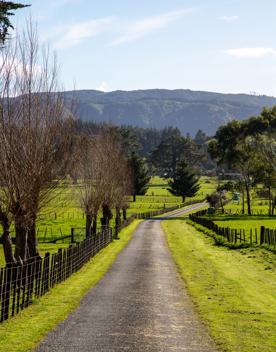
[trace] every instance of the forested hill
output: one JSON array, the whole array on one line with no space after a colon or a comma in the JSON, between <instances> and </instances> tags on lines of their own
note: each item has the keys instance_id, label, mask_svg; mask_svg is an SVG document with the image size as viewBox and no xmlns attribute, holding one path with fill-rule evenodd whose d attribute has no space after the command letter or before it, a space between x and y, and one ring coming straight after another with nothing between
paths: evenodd
<instances>
[{"instance_id":1,"label":"forested hill","mask_svg":"<svg viewBox=\"0 0 276 352\"><path fill-rule=\"evenodd\" d=\"M183 90L173 90L155 89L151 90L123 91L115 91L106 93L94 90L81 90L73 92L64 92L69 99L73 95L76 102L75 114L84 121L109 122L115 125L130 125L142 127L149 127L162 128L168 126L174 126L179 128L183 134L189 133L193 135L197 132L199 128L209 135L212 135L220 125L225 123L232 119L243 119L259 114L263 107L270 107L276 104L276 98L265 96L261 96L241 94L225 94L199 91Z\"/></svg>"}]
</instances>

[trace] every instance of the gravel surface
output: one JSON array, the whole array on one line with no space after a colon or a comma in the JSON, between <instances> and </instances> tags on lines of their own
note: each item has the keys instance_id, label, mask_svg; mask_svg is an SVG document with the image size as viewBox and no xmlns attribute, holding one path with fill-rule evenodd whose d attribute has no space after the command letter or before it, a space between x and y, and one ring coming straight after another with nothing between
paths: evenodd
<instances>
[{"instance_id":1,"label":"gravel surface","mask_svg":"<svg viewBox=\"0 0 276 352\"><path fill-rule=\"evenodd\" d=\"M164 234L160 225L160 219L143 221L136 230L132 239L119 255L110 269L99 283L89 291L77 309L62 323L56 327L34 351L41 352L77 352L94 352L130 351L153 352L186 351L191 352L213 352L217 350L207 331L195 312L194 306L178 273L169 251ZM188 208L195 209L195 205ZM178 211L175 215L182 214Z\"/></svg>"}]
</instances>

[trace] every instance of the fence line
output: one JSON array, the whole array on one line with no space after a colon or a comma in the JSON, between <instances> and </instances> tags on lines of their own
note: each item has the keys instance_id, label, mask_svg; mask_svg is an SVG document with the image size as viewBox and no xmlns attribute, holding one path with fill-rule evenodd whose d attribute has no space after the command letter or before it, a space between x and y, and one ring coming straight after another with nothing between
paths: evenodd
<instances>
[{"instance_id":1,"label":"fence line","mask_svg":"<svg viewBox=\"0 0 276 352\"><path fill-rule=\"evenodd\" d=\"M67 248L60 248L57 253L50 254L48 251L43 258L39 257L30 258L26 263L7 264L5 268L0 268L0 321L1 323L16 315L22 310L27 307L36 299L46 294L51 288L67 279L74 273L81 269L85 263L86 263L102 249L108 245L113 239L112 228L106 228L97 234L86 238L82 242L71 245ZM122 223L115 231L115 237L120 230L127 226L135 219L144 219L163 214L180 208L185 206L197 203L200 201L190 201L183 204L160 210L143 213L134 214ZM70 235L74 236L74 230L72 227Z\"/></svg>"},{"instance_id":2,"label":"fence line","mask_svg":"<svg viewBox=\"0 0 276 352\"><path fill-rule=\"evenodd\" d=\"M265 215L263 216L269 215L268 210L260 209L251 209L251 215L249 216L260 216ZM242 210L238 209L234 209L229 208L225 209L225 211L226 214L239 215L247 215L245 211L243 214Z\"/></svg>"},{"instance_id":3,"label":"fence line","mask_svg":"<svg viewBox=\"0 0 276 352\"><path fill-rule=\"evenodd\" d=\"M232 243L244 243L252 245L267 245L272 247L274 251L276 248L276 229L272 229L266 228L262 225L259 229L253 228L249 230L249 236L245 236L245 230L241 229L226 227L222 227L218 226L215 222L210 219L202 217L207 214L207 210L202 210L189 215L190 220L216 233L216 234L225 238L227 242Z\"/></svg>"},{"instance_id":4,"label":"fence line","mask_svg":"<svg viewBox=\"0 0 276 352\"><path fill-rule=\"evenodd\" d=\"M21 264L8 265L4 268L0 268L0 323L15 315L20 311L30 305L34 299L44 295L57 284L65 280L78 270L102 249L108 245L112 240L112 229L107 229L94 236L87 238L82 242L64 249L59 249L57 253L51 254L47 252L43 258L39 257L31 258L25 263Z\"/></svg>"}]
</instances>

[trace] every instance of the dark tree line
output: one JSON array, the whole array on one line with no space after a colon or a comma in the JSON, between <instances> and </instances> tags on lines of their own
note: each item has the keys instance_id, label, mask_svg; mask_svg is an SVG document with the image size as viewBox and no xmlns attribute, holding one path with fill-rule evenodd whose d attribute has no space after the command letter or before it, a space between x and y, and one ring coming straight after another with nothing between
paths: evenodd
<instances>
[{"instance_id":1,"label":"dark tree line","mask_svg":"<svg viewBox=\"0 0 276 352\"><path fill-rule=\"evenodd\" d=\"M177 163L184 158L189 163L196 167L198 173L205 173L214 170L216 165L212 160L208 152L208 141L211 139L205 133L199 130L194 138L182 136L180 130L174 127L168 127L160 130L153 128L143 128L132 126L113 126L120 136L124 148L129 154L134 153L143 158L146 162L151 173L161 175L159 176L171 175L172 171L175 171ZM96 134L108 125L105 123L97 123L90 121L85 121L77 120L75 124L77 131L89 131Z\"/></svg>"}]
</instances>

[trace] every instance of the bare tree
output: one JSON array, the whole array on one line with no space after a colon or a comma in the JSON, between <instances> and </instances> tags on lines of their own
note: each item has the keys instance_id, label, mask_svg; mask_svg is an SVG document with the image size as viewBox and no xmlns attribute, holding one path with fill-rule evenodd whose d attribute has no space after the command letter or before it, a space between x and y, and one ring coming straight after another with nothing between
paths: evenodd
<instances>
[{"instance_id":1,"label":"bare tree","mask_svg":"<svg viewBox=\"0 0 276 352\"><path fill-rule=\"evenodd\" d=\"M89 135L80 136L78 143L79 144L77 161L78 169L77 175L80 181L80 184L78 188L79 194L80 204L86 216L86 237L96 233L97 229L98 214L101 206L104 200L105 186L104 182L105 182L104 178L102 177L103 169L100 163L99 158L98 149L96 145L96 141L94 137Z\"/></svg>"},{"instance_id":2,"label":"bare tree","mask_svg":"<svg viewBox=\"0 0 276 352\"><path fill-rule=\"evenodd\" d=\"M59 181L65 174L69 164L71 143L70 136L70 119L66 119L66 113L64 108L62 95L59 93L57 65L55 57L51 56L49 50L42 51L39 45L36 31L30 22L25 33L2 51L0 87L1 92L0 107L0 179L8 214L14 222L16 234L16 240L15 259L24 261L31 257L38 255L36 236L36 224L37 216L42 207L46 205L54 190L58 187ZM10 249L6 248L8 254Z\"/></svg>"},{"instance_id":3,"label":"bare tree","mask_svg":"<svg viewBox=\"0 0 276 352\"><path fill-rule=\"evenodd\" d=\"M122 148L121 142L114 133L112 129L107 128L98 135L93 137L88 135L82 136L80 140L79 157L79 177L81 181L80 192L80 198L81 206L86 215L86 236L90 236L91 234L96 232L98 216L101 207L102 213L101 222L102 226L109 226L111 220L113 216L112 209L116 210L116 226L120 224L120 211L122 207L127 207L127 196L130 192L130 185L131 179L128 164Z\"/></svg>"},{"instance_id":4,"label":"bare tree","mask_svg":"<svg viewBox=\"0 0 276 352\"><path fill-rule=\"evenodd\" d=\"M112 212L112 208L117 209L117 219L119 210L121 207L123 199L125 200L126 192L129 188L126 183L130 182L127 159L120 140L114 130L110 129L97 138L97 147L98 161L102 169L102 177L105 191L104 194L104 199L102 205L102 216L101 220L102 226L108 226L113 215Z\"/></svg>"}]
</instances>

